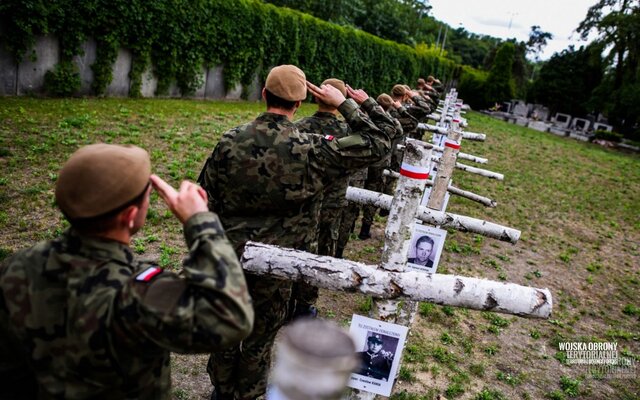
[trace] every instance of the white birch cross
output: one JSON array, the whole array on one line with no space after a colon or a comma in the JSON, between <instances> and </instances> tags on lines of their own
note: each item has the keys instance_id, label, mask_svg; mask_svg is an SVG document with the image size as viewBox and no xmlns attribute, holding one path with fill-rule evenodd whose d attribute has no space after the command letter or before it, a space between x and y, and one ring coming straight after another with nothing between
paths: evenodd
<instances>
[{"instance_id":1,"label":"white birch cross","mask_svg":"<svg viewBox=\"0 0 640 400\"><path fill-rule=\"evenodd\" d=\"M408 139L405 146L403 161L394 196L390 196L351 187L347 189L347 199L365 204L373 204L389 210L385 235L385 245L379 267L260 243L247 242L241 260L244 269L255 274L263 274L294 281L302 281L321 288L351 292L360 292L378 299L373 310L373 317L407 326L411 325L419 300L438 304L504 313L533 318L549 318L552 310L552 298L550 290L470 277L436 274L405 270L413 226L416 218L433 225L481 234L501 240L516 243L520 235L519 231L486 221L440 211L442 199L449 187L450 174L455 165L455 154L450 158L451 145L444 149L442 160L454 159L441 164L433 183L433 187L427 208L419 205L428 180L433 146L420 141ZM373 399L375 394L354 391L351 396L358 399ZM455 125L448 139L454 142L458 131L458 141L462 134Z\"/></svg>"}]
</instances>

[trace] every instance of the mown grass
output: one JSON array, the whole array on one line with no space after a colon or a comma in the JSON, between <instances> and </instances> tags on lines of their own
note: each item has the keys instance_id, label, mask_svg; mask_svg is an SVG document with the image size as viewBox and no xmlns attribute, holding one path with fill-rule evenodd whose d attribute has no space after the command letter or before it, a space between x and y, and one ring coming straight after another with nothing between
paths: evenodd
<instances>
[{"instance_id":1,"label":"mown grass","mask_svg":"<svg viewBox=\"0 0 640 400\"><path fill-rule=\"evenodd\" d=\"M401 380L395 391L394 399L460 398L464 399L543 398L603 398L639 398L640 380L593 375L566 364L566 355L558 351L558 341L616 341L621 352L639 362L640 343L640 157L507 124L476 113L469 113L470 131L486 133L488 138L484 143L464 141L462 151L489 158L489 163L480 167L505 174L503 183L458 171L453 174L454 185L497 200L498 208L491 209L452 195L447 211L481 218L523 231L517 246L474 235L450 230L439 271L549 288L554 296L554 313L547 322L421 303L405 352ZM249 121L264 109L261 103L175 100L0 98L0 260L21 248L58 235L66 226L55 207L53 189L58 170L66 158L79 146L97 141L138 144L150 151L154 172L177 186L182 179L195 179L205 160L224 130ZM177 268L185 252L180 226L154 194L147 224L131 245L137 254L168 268ZM323 292L319 304L322 315L346 324L351 313L365 314L375 306L367 297ZM371 241L352 240L345 254L348 258L375 264L382 248L384 218L376 218ZM176 381L175 398L192 398L206 394L210 387L197 384L197 368ZM313 113L314 105L305 104L299 115Z\"/></svg>"}]
</instances>

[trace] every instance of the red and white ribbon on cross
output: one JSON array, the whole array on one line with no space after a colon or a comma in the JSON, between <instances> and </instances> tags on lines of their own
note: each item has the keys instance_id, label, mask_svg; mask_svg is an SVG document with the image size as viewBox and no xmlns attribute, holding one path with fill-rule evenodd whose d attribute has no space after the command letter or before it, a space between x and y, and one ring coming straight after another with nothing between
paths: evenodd
<instances>
[{"instance_id":1,"label":"red and white ribbon on cross","mask_svg":"<svg viewBox=\"0 0 640 400\"><path fill-rule=\"evenodd\" d=\"M449 139L445 140L445 147L448 147L459 151L461 146L461 145L458 141L450 140L452 139Z\"/></svg>"},{"instance_id":2,"label":"red and white ribbon on cross","mask_svg":"<svg viewBox=\"0 0 640 400\"><path fill-rule=\"evenodd\" d=\"M429 178L429 169L424 167L410 165L403 162L400 169L400 175L419 180L425 180Z\"/></svg>"}]
</instances>

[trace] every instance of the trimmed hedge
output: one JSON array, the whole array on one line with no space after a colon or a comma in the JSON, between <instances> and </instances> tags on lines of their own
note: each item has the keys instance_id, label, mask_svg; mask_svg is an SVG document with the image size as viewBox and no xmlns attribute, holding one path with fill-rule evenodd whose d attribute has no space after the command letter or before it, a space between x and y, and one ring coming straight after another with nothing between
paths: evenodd
<instances>
[{"instance_id":1,"label":"trimmed hedge","mask_svg":"<svg viewBox=\"0 0 640 400\"><path fill-rule=\"evenodd\" d=\"M31 49L38 35L51 34L60 40L61 62L67 62L80 51L80 45L88 38L95 38L97 45L97 58L92 68L94 72L93 91L102 95L112 78L111 70L119 47L128 48L133 53L131 96L140 96L141 75L151 63L158 78L158 94L165 94L174 79L183 94L190 94L201 85L199 74L201 66L224 65L225 84L228 89L238 83L248 85L257 72L262 80L271 66L287 63L297 64L305 71L309 80L316 83L333 76L343 79L353 86L365 88L370 93L389 91L392 85L399 82L412 84L421 76L453 77L457 67L454 62L437 55L435 51L422 48L416 49L379 38L361 31L328 23L306 14L252 0L4 0L0 6L0 42L19 60Z\"/></svg>"}]
</instances>

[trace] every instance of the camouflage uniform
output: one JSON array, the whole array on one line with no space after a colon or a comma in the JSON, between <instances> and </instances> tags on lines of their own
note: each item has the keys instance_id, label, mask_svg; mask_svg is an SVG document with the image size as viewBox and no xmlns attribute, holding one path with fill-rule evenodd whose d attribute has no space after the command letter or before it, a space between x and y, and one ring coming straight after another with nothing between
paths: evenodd
<instances>
[{"instance_id":1,"label":"camouflage uniform","mask_svg":"<svg viewBox=\"0 0 640 400\"><path fill-rule=\"evenodd\" d=\"M190 253L179 275L135 260L132 250L119 242L84 236L71 229L53 241L42 242L31 248L20 252L4 262L0 268L0 343L20 343L20 357L7 359L7 354L0 354L3 379L21 375L27 362L35 374L39 387L39 398L66 399L170 399L170 375L169 352L208 352L237 343L251 331L253 314L245 280L239 263L217 217L210 212L193 215L183 228Z\"/></svg>"},{"instance_id":2,"label":"camouflage uniform","mask_svg":"<svg viewBox=\"0 0 640 400\"><path fill-rule=\"evenodd\" d=\"M389 108L388 112L391 117L396 119L400 124L404 133L403 137L395 143L391 144L394 146L392 155L390 168L394 171L399 172L401 160L403 156L403 152L397 148L397 145L402 143L409 133L417 130L418 124L418 120L408 112L405 106L402 106L396 110L394 107ZM384 192L388 194L393 194L388 192ZM387 186L393 186L392 184Z\"/></svg>"},{"instance_id":3,"label":"camouflage uniform","mask_svg":"<svg viewBox=\"0 0 640 400\"><path fill-rule=\"evenodd\" d=\"M373 122L391 124L390 120L379 107L370 111L371 120L358 111L358 106L351 100L345 100L338 109L355 134L340 139L327 135L301 133L286 116L268 112L262 114L254 121L226 132L207 161L202 174L202 183L209 196L209 207L218 213L236 250L240 255L246 242L250 240L292 248L314 251L320 202L323 188L335 178L344 178L351 171L365 166L380 159L389 152L390 140L386 133L375 126ZM219 398L255 398L265 392L272 343L283 322L289 295L290 282L246 274L256 312L255 331L240 345L212 355L207 366Z\"/></svg>"},{"instance_id":4,"label":"camouflage uniform","mask_svg":"<svg viewBox=\"0 0 640 400\"><path fill-rule=\"evenodd\" d=\"M412 116L419 122L423 122L426 118L431 112L431 109L427 101L420 95L416 95L411 98L413 103L404 104L408 113ZM417 129L413 129L415 130L407 132L407 136L414 139L422 140L422 132Z\"/></svg>"},{"instance_id":5,"label":"camouflage uniform","mask_svg":"<svg viewBox=\"0 0 640 400\"><path fill-rule=\"evenodd\" d=\"M432 107L432 109L437 107L438 103L438 100L440 96L438 92L434 90L424 89L426 90L418 90L418 91L421 95L426 96L425 99Z\"/></svg>"},{"instance_id":6,"label":"camouflage uniform","mask_svg":"<svg viewBox=\"0 0 640 400\"><path fill-rule=\"evenodd\" d=\"M365 189L380 193L385 193L388 187L392 187L389 183L389 178L383 176L384 169L389 169L391 165L391 160L397 149L397 145L401 143L404 140L403 129L399 121L389 114L394 122L395 131L393 136L392 145L392 152L381 161L373 165L368 168L367 177L364 186ZM363 220L362 222L364 226L369 226L373 223L373 219L378 207L372 205L368 205L363 208Z\"/></svg>"},{"instance_id":7,"label":"camouflage uniform","mask_svg":"<svg viewBox=\"0 0 640 400\"><path fill-rule=\"evenodd\" d=\"M342 213L347 202L345 196L349 177L345 176L334 180L324 188L321 198L321 208L318 220L317 254L334 256ZM312 116L304 118L294 123L299 131L333 136L338 139L349 135L350 131L349 125L332 113L318 111ZM295 282L292 286L292 292L291 299L292 303L298 302L304 305L311 305L315 303L318 297L318 291L316 287L303 282ZM293 313L295 304L292 304L290 313Z\"/></svg>"},{"instance_id":8,"label":"camouflage uniform","mask_svg":"<svg viewBox=\"0 0 640 400\"><path fill-rule=\"evenodd\" d=\"M333 256L335 252L335 243L337 239L338 230L340 223L341 209L345 207L347 203L345 196L348 183L348 175L334 180L325 187L322 194L322 204L318 226L318 254L323 255L329 255ZM325 135L331 135L338 139L349 135L350 131L349 125L345 122L337 118L333 113L325 112L316 112L313 116L305 118L295 122L295 126L302 132L315 133Z\"/></svg>"}]
</instances>

